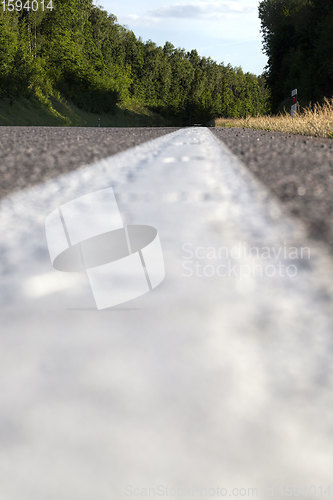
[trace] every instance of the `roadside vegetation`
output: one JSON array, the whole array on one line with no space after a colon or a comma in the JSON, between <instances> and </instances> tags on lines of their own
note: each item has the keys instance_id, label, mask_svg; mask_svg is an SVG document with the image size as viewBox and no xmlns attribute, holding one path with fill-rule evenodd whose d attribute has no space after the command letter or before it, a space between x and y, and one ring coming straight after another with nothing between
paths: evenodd
<instances>
[{"instance_id":1,"label":"roadside vegetation","mask_svg":"<svg viewBox=\"0 0 333 500\"><path fill-rule=\"evenodd\" d=\"M277 115L257 116L231 120L227 117L216 120L216 125L222 127L242 127L300 134L321 137L333 138L333 0L262 0L259 5L259 12L264 42L264 50L268 57L268 64L266 73L267 83L270 90L270 110ZM293 119L290 115L291 100L291 90L298 89L300 111Z\"/></svg>"},{"instance_id":2,"label":"roadside vegetation","mask_svg":"<svg viewBox=\"0 0 333 500\"><path fill-rule=\"evenodd\" d=\"M260 0L259 8L265 51L268 57L268 65L264 75L258 76L243 72L241 68L217 63L209 58L201 57L195 49L188 52L167 42L162 48L150 40L144 41L123 26L119 25L115 16L94 5L93 0L54 0L49 2L35 1L39 7L37 11L23 9L19 11L0 8L0 125L69 125L96 126L100 116L102 126L142 126L207 124L220 117L216 122L220 126L242 126L328 137L332 137L333 53L333 0ZM302 111L293 121L288 115L290 108L290 91L297 87ZM41 8L52 3L53 9ZM310 102L319 103L309 108Z\"/></svg>"},{"instance_id":3,"label":"roadside vegetation","mask_svg":"<svg viewBox=\"0 0 333 500\"><path fill-rule=\"evenodd\" d=\"M286 112L275 116L269 115L265 116L249 117L242 119L217 119L214 126L230 128L238 127L290 133L297 134L320 137L333 138L333 99L326 99L323 105L315 104L317 105L307 107L300 112L293 118Z\"/></svg>"},{"instance_id":4,"label":"roadside vegetation","mask_svg":"<svg viewBox=\"0 0 333 500\"><path fill-rule=\"evenodd\" d=\"M259 13L264 43L264 51L268 57L267 76L267 82L271 92L271 112L276 113L290 107L290 99L291 91L297 88L301 107L305 107L312 103L318 102L322 104L324 97L329 98L333 97L333 0L262 0L259 5Z\"/></svg>"},{"instance_id":5,"label":"roadside vegetation","mask_svg":"<svg viewBox=\"0 0 333 500\"><path fill-rule=\"evenodd\" d=\"M79 108L58 93L48 96L40 95L25 97L19 97L11 102L8 98L0 99L0 126L73 126L86 126L95 127L99 125L102 127L128 127L169 126L170 121L140 104L132 102L124 104L117 104L112 113L92 113Z\"/></svg>"},{"instance_id":6,"label":"roadside vegetation","mask_svg":"<svg viewBox=\"0 0 333 500\"><path fill-rule=\"evenodd\" d=\"M152 123L160 116L160 123L185 124L204 123L218 116L242 117L265 113L268 109L268 92L265 85L265 78L259 77L228 65L218 64L209 58L199 56L196 50L187 52L167 42L162 48L151 41L144 41L136 37L133 32L118 24L115 16L94 5L92 0L53 0L53 10L41 8L48 2L37 1L40 7L37 12L23 10L19 12L0 9L0 102L2 106L1 123L10 123L18 107L22 108L21 119L18 114L15 123L37 120L36 112L42 108L40 118L48 123L71 124L96 122L97 115L104 114L104 123L117 124L125 116L133 118L133 123ZM35 107L35 113L29 114L31 107ZM28 101L32 106L23 107ZM64 110L67 105L70 109Z\"/></svg>"}]
</instances>

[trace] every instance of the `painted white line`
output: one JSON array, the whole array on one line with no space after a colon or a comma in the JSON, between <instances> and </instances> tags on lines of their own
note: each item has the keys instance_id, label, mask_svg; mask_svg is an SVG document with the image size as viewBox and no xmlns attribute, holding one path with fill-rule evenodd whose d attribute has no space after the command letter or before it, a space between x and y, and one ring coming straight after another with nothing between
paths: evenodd
<instances>
[{"instance_id":1,"label":"painted white line","mask_svg":"<svg viewBox=\"0 0 333 500\"><path fill-rule=\"evenodd\" d=\"M310 246L300 225L284 215L278 204L233 155L205 128L181 130L8 198L1 203L1 276L0 287L2 326L0 352L1 397L0 402L0 481L3 498L44 500L50 492L56 498L116 500L122 497L159 497L154 488L181 500L195 488L232 494L233 488L257 488L256 498L267 500L267 488L289 485L326 487L331 479L332 449L331 416L333 408L332 347L332 262L322 246ZM99 312L94 310L88 282L79 274L67 283L64 273L48 280L52 270L45 241L44 219L53 209L80 196L112 186L125 224L146 224L158 228L166 265L166 280L159 288L123 307Z\"/></svg>"}]
</instances>

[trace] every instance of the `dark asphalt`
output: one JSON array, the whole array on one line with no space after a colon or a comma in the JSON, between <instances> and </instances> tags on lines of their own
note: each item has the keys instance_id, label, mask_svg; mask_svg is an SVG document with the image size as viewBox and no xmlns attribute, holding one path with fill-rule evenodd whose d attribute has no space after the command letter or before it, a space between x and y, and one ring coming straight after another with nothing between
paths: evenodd
<instances>
[{"instance_id":1,"label":"dark asphalt","mask_svg":"<svg viewBox=\"0 0 333 500\"><path fill-rule=\"evenodd\" d=\"M228 129L217 128L209 129L231 149L247 166L283 203L289 212L298 217L305 223L309 236L327 243L333 252L333 140L313 138L245 129ZM14 191L22 189L142 143L174 131L177 128L65 128L40 127L0 127L0 198Z\"/></svg>"},{"instance_id":2,"label":"dark asphalt","mask_svg":"<svg viewBox=\"0 0 333 500\"><path fill-rule=\"evenodd\" d=\"M14 191L22 189L55 177L84 165L122 151L174 131L177 128L73 128L51 127L0 127L0 199Z\"/></svg>"},{"instance_id":3,"label":"dark asphalt","mask_svg":"<svg viewBox=\"0 0 333 500\"><path fill-rule=\"evenodd\" d=\"M333 252L333 140L307 137L281 133L260 131L245 129L232 129L216 128L212 130L219 139L223 141L235 155L239 157L254 174L279 198L290 213L298 217L305 223L309 236L314 239L323 241L328 244Z\"/></svg>"}]
</instances>

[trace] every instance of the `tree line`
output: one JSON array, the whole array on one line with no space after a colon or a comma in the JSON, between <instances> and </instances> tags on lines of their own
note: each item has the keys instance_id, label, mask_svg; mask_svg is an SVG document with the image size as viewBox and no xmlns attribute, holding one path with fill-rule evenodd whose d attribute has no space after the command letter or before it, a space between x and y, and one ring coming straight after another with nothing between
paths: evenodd
<instances>
[{"instance_id":1,"label":"tree line","mask_svg":"<svg viewBox=\"0 0 333 500\"><path fill-rule=\"evenodd\" d=\"M259 15L261 20L265 51L268 57L267 79L271 92L271 101L273 112L281 109L290 95L292 89L297 88L301 100L301 104L306 105L311 102L321 102L325 96L329 98L333 96L333 0L262 0L259 6Z\"/></svg>"},{"instance_id":2,"label":"tree line","mask_svg":"<svg viewBox=\"0 0 333 500\"><path fill-rule=\"evenodd\" d=\"M115 16L94 5L92 0L53 0L54 10L4 11L0 5L0 96L13 100L22 95L51 95L55 89L81 108L93 112L112 112L117 103L133 100L163 115L176 118L183 123L205 122L217 116L241 117L266 113L268 107L268 94L264 77L243 72L241 68L217 63L210 58L200 57L196 50L188 51L175 47L168 41L162 48L150 40L145 42L128 29L118 24Z\"/></svg>"}]
</instances>

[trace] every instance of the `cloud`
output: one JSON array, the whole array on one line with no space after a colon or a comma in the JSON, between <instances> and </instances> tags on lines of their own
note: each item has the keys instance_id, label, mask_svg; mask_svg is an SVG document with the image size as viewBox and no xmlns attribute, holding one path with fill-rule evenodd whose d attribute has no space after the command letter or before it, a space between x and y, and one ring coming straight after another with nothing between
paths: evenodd
<instances>
[{"instance_id":1,"label":"cloud","mask_svg":"<svg viewBox=\"0 0 333 500\"><path fill-rule=\"evenodd\" d=\"M150 15L146 15L129 14L120 18L120 16L118 19L121 23L126 25L128 24L138 26L151 26L152 24L156 24L160 23L161 19L162 18L154 16L156 17Z\"/></svg>"},{"instance_id":2,"label":"cloud","mask_svg":"<svg viewBox=\"0 0 333 500\"><path fill-rule=\"evenodd\" d=\"M211 19L215 19L218 17L222 17L228 14L246 14L252 12L256 9L256 5L252 1L250 5L240 5L240 2L220 1L208 1L206 2L200 1L189 4L180 4L165 6L160 8L154 9L149 12L149 16L153 18L164 18Z\"/></svg>"}]
</instances>

